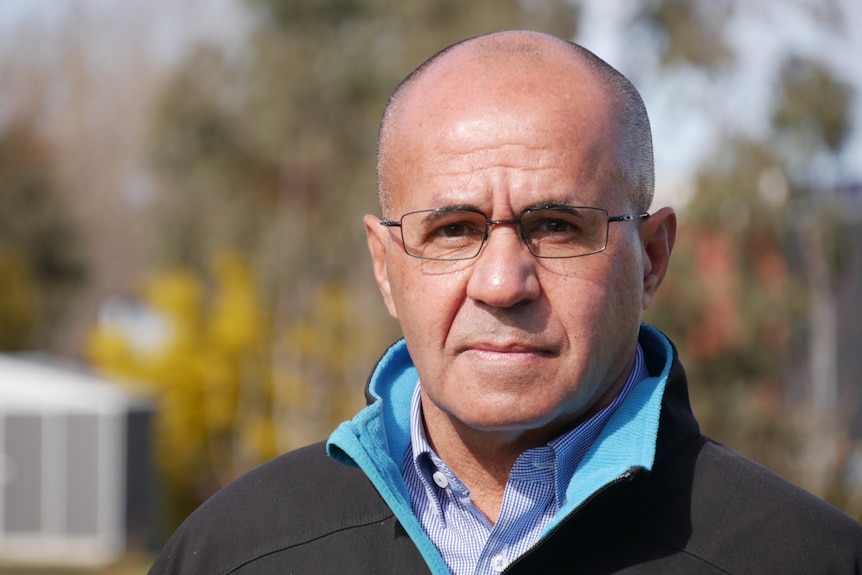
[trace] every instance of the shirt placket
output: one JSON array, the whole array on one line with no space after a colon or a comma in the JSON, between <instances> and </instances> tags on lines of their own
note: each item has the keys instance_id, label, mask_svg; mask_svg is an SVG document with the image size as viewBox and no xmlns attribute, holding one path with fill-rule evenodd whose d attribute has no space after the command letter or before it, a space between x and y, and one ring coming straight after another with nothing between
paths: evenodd
<instances>
[{"instance_id":1,"label":"shirt placket","mask_svg":"<svg viewBox=\"0 0 862 575\"><path fill-rule=\"evenodd\" d=\"M555 464L555 457L552 449L546 447L530 450L521 455L513 467L506 489L500 515L485 544L474 571L474 575L494 575L503 571L530 545L540 537L541 525L546 524L547 517L543 521L542 516L552 516L556 513L554 468Z\"/></svg>"}]
</instances>

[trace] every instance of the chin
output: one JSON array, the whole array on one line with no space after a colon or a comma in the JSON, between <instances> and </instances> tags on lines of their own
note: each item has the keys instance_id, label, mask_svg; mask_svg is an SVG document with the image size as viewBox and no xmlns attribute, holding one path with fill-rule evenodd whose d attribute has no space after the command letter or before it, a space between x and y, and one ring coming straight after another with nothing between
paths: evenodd
<instances>
[{"instance_id":1,"label":"chin","mask_svg":"<svg viewBox=\"0 0 862 575\"><path fill-rule=\"evenodd\" d=\"M484 412L481 417L475 417L475 414L469 414L464 418L459 420L465 425L478 431L497 432L510 432L519 433L539 431L547 429L557 429L566 425L546 412L534 413L514 413L510 410L504 413Z\"/></svg>"}]
</instances>

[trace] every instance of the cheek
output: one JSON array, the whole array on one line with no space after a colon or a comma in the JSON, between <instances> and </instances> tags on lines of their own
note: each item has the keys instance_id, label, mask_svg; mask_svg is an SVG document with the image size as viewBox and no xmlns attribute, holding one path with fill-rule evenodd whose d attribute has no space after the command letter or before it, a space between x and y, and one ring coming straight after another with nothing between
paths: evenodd
<instances>
[{"instance_id":1,"label":"cheek","mask_svg":"<svg viewBox=\"0 0 862 575\"><path fill-rule=\"evenodd\" d=\"M593 265L585 266L578 277L568 279L561 287L552 302L565 325L572 345L593 354L598 342L614 338L617 333L628 330L633 323L639 323L640 299L636 270L632 261L597 260ZM606 262L607 266L595 265Z\"/></svg>"},{"instance_id":2,"label":"cheek","mask_svg":"<svg viewBox=\"0 0 862 575\"><path fill-rule=\"evenodd\" d=\"M464 279L458 274L429 274L422 271L422 260L416 260L420 265L402 266L390 280L394 300L403 334L408 343L416 350L426 346L436 349L443 345L462 298Z\"/></svg>"},{"instance_id":3,"label":"cheek","mask_svg":"<svg viewBox=\"0 0 862 575\"><path fill-rule=\"evenodd\" d=\"M613 314L611 310L614 304L610 299L610 293L606 287L593 283L588 283L579 287L576 292L569 292L567 299L557 307L564 314L561 320L566 327L570 343L575 349L580 348L582 352L591 353L591 349L595 347L595 341L601 339L608 328L608 324L612 321Z\"/></svg>"},{"instance_id":4,"label":"cheek","mask_svg":"<svg viewBox=\"0 0 862 575\"><path fill-rule=\"evenodd\" d=\"M642 301L642 274L636 257L630 257L617 265L611 282L608 286L607 316L605 322L614 335L609 335L612 341L624 346L628 343L622 334L637 334L641 323L643 310ZM622 341L616 342L621 337Z\"/></svg>"}]
</instances>

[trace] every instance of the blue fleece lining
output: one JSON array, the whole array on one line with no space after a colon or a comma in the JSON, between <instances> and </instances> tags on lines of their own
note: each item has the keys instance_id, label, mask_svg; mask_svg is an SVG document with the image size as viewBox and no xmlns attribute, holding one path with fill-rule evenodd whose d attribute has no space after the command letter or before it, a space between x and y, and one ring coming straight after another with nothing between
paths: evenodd
<instances>
[{"instance_id":1,"label":"blue fleece lining","mask_svg":"<svg viewBox=\"0 0 862 575\"><path fill-rule=\"evenodd\" d=\"M654 463L661 405L671 366L673 353L669 341L656 329L644 324L639 338L644 348L659 348L664 352L665 362L661 374L646 379L637 384L625 401L618 408L579 465L566 491L566 501L559 511L556 519L545 531L545 535L596 491L622 476L631 469L636 467L651 470Z\"/></svg>"},{"instance_id":2,"label":"blue fleece lining","mask_svg":"<svg viewBox=\"0 0 862 575\"><path fill-rule=\"evenodd\" d=\"M412 510L406 485L402 477L400 463L410 443L410 408L413 390L418 381L418 374L407 351L405 342L401 340L389 348L372 375L369 392L376 401L362 410L350 421L344 422L333 432L327 443L328 454L335 460L362 469L400 522L419 550L433 574L450 574L449 570L437 548L424 531ZM377 389L381 388L389 394L384 400Z\"/></svg>"},{"instance_id":3,"label":"blue fleece lining","mask_svg":"<svg viewBox=\"0 0 862 575\"><path fill-rule=\"evenodd\" d=\"M372 376L369 392L376 401L361 411L350 421L342 423L329 438L327 449L330 456L343 463L358 467L363 470L414 542L433 573L450 573L436 547L424 531L413 513L400 465L410 441L410 400L419 378L403 340L391 347L381 360ZM673 353L669 341L655 328L642 323L639 340L646 354L664 352L664 365L661 373L640 382L618 408L577 469L566 491L566 502L543 536L595 492L623 475L633 467L651 469L654 462L661 402L670 370Z\"/></svg>"}]
</instances>

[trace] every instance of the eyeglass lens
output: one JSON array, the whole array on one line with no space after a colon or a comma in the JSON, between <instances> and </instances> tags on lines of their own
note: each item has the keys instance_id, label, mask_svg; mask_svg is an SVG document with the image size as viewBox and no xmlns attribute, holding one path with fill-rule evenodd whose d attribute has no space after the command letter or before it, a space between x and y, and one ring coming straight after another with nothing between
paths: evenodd
<instances>
[{"instance_id":1,"label":"eyeglass lens","mask_svg":"<svg viewBox=\"0 0 862 575\"><path fill-rule=\"evenodd\" d=\"M559 207L537 209L525 211L519 220L489 221L483 213L467 210L430 210L410 213L403 216L401 222L403 241L409 254L426 259L453 260L469 259L478 255L493 225L519 225L519 232L531 253L538 257L549 258L563 258L581 256L601 251L606 247L608 215L602 208Z\"/></svg>"}]
</instances>

